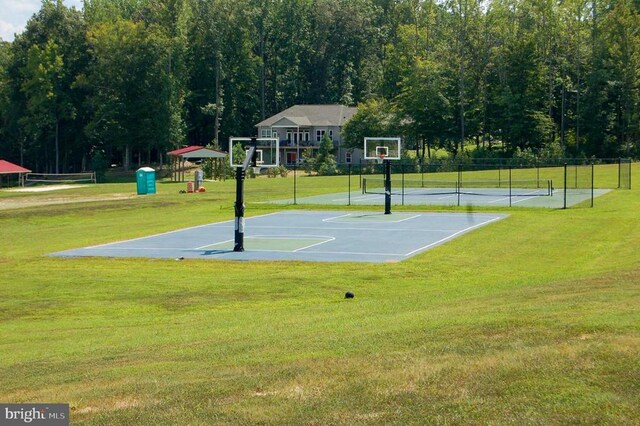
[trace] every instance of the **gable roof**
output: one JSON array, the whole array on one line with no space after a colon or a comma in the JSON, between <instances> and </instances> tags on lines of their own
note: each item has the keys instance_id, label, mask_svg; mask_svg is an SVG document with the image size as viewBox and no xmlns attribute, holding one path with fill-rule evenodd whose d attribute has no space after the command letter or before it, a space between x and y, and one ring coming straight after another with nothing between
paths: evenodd
<instances>
[{"instance_id":1,"label":"gable roof","mask_svg":"<svg viewBox=\"0 0 640 426\"><path fill-rule=\"evenodd\" d=\"M167 152L168 155L178 156L192 151L204 148L203 146L190 146L188 147L182 148L174 150Z\"/></svg>"},{"instance_id":2,"label":"gable roof","mask_svg":"<svg viewBox=\"0 0 640 426\"><path fill-rule=\"evenodd\" d=\"M269 118L257 124L256 127L294 127L298 126L302 127L315 126L342 126L357 112L357 108L340 105L294 105Z\"/></svg>"},{"instance_id":3,"label":"gable roof","mask_svg":"<svg viewBox=\"0 0 640 426\"><path fill-rule=\"evenodd\" d=\"M4 160L0 160L0 174L5 174L24 173L28 173L32 171L30 170Z\"/></svg>"},{"instance_id":4,"label":"gable roof","mask_svg":"<svg viewBox=\"0 0 640 426\"><path fill-rule=\"evenodd\" d=\"M168 152L167 154L173 156L179 156L185 158L222 158L227 156L227 154L223 152L200 146L191 146L179 149Z\"/></svg>"}]
</instances>

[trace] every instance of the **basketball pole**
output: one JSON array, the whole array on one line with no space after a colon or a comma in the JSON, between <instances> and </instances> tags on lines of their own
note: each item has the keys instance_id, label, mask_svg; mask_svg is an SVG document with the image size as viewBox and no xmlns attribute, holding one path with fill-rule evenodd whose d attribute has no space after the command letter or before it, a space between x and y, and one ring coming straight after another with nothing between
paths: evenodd
<instances>
[{"instance_id":1,"label":"basketball pole","mask_svg":"<svg viewBox=\"0 0 640 426\"><path fill-rule=\"evenodd\" d=\"M245 207L243 198L244 180L246 174L242 167L238 166L236 169L236 199L234 207L235 207L235 230L234 245L233 252L243 252L244 248L243 244L244 240L244 213Z\"/></svg>"},{"instance_id":2,"label":"basketball pole","mask_svg":"<svg viewBox=\"0 0 640 426\"><path fill-rule=\"evenodd\" d=\"M385 178L384 182L385 188L385 210L384 214L391 214L391 164L389 159L383 159Z\"/></svg>"},{"instance_id":3,"label":"basketball pole","mask_svg":"<svg viewBox=\"0 0 640 426\"><path fill-rule=\"evenodd\" d=\"M235 221L234 252L244 252L244 230L245 226L244 215L245 210L244 197L244 182L246 175L246 171L250 164L255 167L257 159L256 156L256 148L257 142L256 138L251 138L250 147L242 166L236 167L236 199L234 207L235 213Z\"/></svg>"}]
</instances>

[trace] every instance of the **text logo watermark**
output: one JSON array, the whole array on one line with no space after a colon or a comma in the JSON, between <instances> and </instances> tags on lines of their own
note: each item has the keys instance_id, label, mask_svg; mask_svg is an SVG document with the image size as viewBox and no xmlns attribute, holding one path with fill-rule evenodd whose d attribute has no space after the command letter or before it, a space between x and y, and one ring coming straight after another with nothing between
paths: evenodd
<instances>
[{"instance_id":1,"label":"text logo watermark","mask_svg":"<svg viewBox=\"0 0 640 426\"><path fill-rule=\"evenodd\" d=\"M41 426L69 426L69 404L31 404L27 403L23 404L4 404L0 403L0 426L14 426L18 425Z\"/></svg>"}]
</instances>

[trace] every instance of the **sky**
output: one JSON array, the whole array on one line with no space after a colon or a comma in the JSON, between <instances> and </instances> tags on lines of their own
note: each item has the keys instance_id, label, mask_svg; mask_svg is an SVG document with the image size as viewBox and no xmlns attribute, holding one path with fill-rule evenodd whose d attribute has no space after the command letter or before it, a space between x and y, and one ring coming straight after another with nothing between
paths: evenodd
<instances>
[{"instance_id":1,"label":"sky","mask_svg":"<svg viewBox=\"0 0 640 426\"><path fill-rule=\"evenodd\" d=\"M42 3L42 0L0 0L0 38L5 41L13 41L15 33L23 33L27 22L33 15L39 11ZM82 0L64 0L64 4L69 7L74 6L80 10L82 7Z\"/></svg>"}]
</instances>

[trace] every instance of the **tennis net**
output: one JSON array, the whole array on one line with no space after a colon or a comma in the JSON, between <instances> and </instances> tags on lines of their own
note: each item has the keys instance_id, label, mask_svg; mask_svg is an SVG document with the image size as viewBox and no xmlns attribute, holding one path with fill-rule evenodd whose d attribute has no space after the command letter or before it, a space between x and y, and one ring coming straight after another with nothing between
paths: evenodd
<instances>
[{"instance_id":1,"label":"tennis net","mask_svg":"<svg viewBox=\"0 0 640 426\"><path fill-rule=\"evenodd\" d=\"M456 194L498 196L551 196L553 192L552 180L535 180L488 180L466 181L452 180L448 181L432 180L408 180L392 181L391 190L391 195L439 195ZM362 194L385 194L384 178L363 178L362 189Z\"/></svg>"},{"instance_id":2,"label":"tennis net","mask_svg":"<svg viewBox=\"0 0 640 426\"><path fill-rule=\"evenodd\" d=\"M85 172L83 173L53 174L43 173L27 173L24 179L24 185L43 184L62 184L86 182L96 183L96 177L95 172Z\"/></svg>"}]
</instances>

